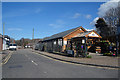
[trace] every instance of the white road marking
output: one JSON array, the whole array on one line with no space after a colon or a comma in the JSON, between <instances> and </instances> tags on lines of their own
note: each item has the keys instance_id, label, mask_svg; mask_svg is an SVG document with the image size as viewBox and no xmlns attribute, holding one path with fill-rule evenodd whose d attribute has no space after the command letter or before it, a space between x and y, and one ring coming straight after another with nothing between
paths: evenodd
<instances>
[{"instance_id":1,"label":"white road marking","mask_svg":"<svg viewBox=\"0 0 120 80\"><path fill-rule=\"evenodd\" d=\"M25 54L25 55L29 60L30 58L31 57L27 57L29 56Z\"/></svg>"},{"instance_id":2,"label":"white road marking","mask_svg":"<svg viewBox=\"0 0 120 80\"><path fill-rule=\"evenodd\" d=\"M46 73L48 72L43 72Z\"/></svg>"},{"instance_id":3,"label":"white road marking","mask_svg":"<svg viewBox=\"0 0 120 80\"><path fill-rule=\"evenodd\" d=\"M24 55L27 57L28 57L26 54Z\"/></svg>"},{"instance_id":4,"label":"white road marking","mask_svg":"<svg viewBox=\"0 0 120 80\"><path fill-rule=\"evenodd\" d=\"M76 65L80 66L78 65L89 67L94 67L102 69L111 69L116 70L120 69L120 68L116 68L104 67L92 66L85 65L81 64L77 64L68 62L58 60L48 57L44 55L41 55L39 52L33 51L35 54L45 57L52 60L60 62L70 64Z\"/></svg>"},{"instance_id":5,"label":"white road marking","mask_svg":"<svg viewBox=\"0 0 120 80\"><path fill-rule=\"evenodd\" d=\"M32 60L30 61L36 65L39 65L36 63Z\"/></svg>"},{"instance_id":6,"label":"white road marking","mask_svg":"<svg viewBox=\"0 0 120 80\"><path fill-rule=\"evenodd\" d=\"M30 61L36 65L39 65L36 63L32 60ZM25 54L25 55L28 59L32 59L29 57L27 57L29 56Z\"/></svg>"}]
</instances>

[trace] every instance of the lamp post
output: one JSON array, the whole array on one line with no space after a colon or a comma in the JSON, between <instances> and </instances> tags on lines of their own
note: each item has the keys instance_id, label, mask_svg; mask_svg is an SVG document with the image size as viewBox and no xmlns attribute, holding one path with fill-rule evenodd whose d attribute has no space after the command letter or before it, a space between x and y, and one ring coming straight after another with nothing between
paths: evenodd
<instances>
[{"instance_id":1,"label":"lamp post","mask_svg":"<svg viewBox=\"0 0 120 80\"><path fill-rule=\"evenodd\" d=\"M119 44L119 40L118 42L119 38L120 31L119 33L120 29L120 15L119 15L118 16L117 26L115 27L117 27L116 30L117 28L116 33L116 55L117 57L119 52L118 49L120 45ZM118 3L118 8L120 8L120 0ZM119 13L120 11L119 9L118 14L119 14Z\"/></svg>"},{"instance_id":2,"label":"lamp post","mask_svg":"<svg viewBox=\"0 0 120 80\"><path fill-rule=\"evenodd\" d=\"M118 37L118 33L116 36L116 56L118 56L118 50L119 46Z\"/></svg>"},{"instance_id":3,"label":"lamp post","mask_svg":"<svg viewBox=\"0 0 120 80\"><path fill-rule=\"evenodd\" d=\"M87 42L87 37L85 37L85 58L87 55L87 47L86 40Z\"/></svg>"},{"instance_id":4,"label":"lamp post","mask_svg":"<svg viewBox=\"0 0 120 80\"><path fill-rule=\"evenodd\" d=\"M119 41L119 36L118 38L120 31L119 33L120 29L119 31L120 27L120 21L119 21L117 26L116 35L116 56L118 56L119 51L118 50L119 46L119 42L118 39Z\"/></svg>"},{"instance_id":5,"label":"lamp post","mask_svg":"<svg viewBox=\"0 0 120 80\"><path fill-rule=\"evenodd\" d=\"M5 31L5 23L3 23L3 37L4 39Z\"/></svg>"}]
</instances>

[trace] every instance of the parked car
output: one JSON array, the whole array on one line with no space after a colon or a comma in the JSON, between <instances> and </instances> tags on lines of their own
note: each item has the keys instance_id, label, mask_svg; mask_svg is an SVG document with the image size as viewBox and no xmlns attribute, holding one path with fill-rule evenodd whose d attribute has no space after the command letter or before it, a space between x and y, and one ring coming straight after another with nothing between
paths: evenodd
<instances>
[{"instance_id":1,"label":"parked car","mask_svg":"<svg viewBox=\"0 0 120 80\"><path fill-rule=\"evenodd\" d=\"M17 45L15 43L11 43L9 46L9 50L17 50Z\"/></svg>"}]
</instances>

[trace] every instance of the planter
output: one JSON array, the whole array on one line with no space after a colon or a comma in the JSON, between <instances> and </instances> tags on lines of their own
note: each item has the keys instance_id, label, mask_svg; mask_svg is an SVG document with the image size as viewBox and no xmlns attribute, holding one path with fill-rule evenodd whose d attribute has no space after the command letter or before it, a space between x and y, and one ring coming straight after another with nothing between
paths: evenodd
<instances>
[{"instance_id":1,"label":"planter","mask_svg":"<svg viewBox=\"0 0 120 80\"><path fill-rule=\"evenodd\" d=\"M103 53L103 56L115 56L115 54L113 53Z\"/></svg>"}]
</instances>

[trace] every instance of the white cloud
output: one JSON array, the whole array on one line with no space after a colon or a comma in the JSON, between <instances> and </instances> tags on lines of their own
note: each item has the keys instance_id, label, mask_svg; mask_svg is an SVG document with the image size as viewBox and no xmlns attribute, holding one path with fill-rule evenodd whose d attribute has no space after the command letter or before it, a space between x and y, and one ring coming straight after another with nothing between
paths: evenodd
<instances>
[{"instance_id":1,"label":"white cloud","mask_svg":"<svg viewBox=\"0 0 120 80\"><path fill-rule=\"evenodd\" d=\"M99 18L100 17L97 17L89 24L93 25L97 24L96 23Z\"/></svg>"},{"instance_id":2,"label":"white cloud","mask_svg":"<svg viewBox=\"0 0 120 80\"><path fill-rule=\"evenodd\" d=\"M75 13L72 18L75 19L80 18L82 16L87 19L91 19L93 17L89 14L86 15L86 14Z\"/></svg>"},{"instance_id":3,"label":"white cloud","mask_svg":"<svg viewBox=\"0 0 120 80\"><path fill-rule=\"evenodd\" d=\"M8 28L8 31L22 31L22 29L20 28Z\"/></svg>"},{"instance_id":4,"label":"white cloud","mask_svg":"<svg viewBox=\"0 0 120 80\"><path fill-rule=\"evenodd\" d=\"M34 14L32 13L36 14L41 12L41 9L40 8L36 9L30 9L22 8L24 9L20 9L16 11L17 10L12 10L5 12L7 13L2 14L2 17L4 18L8 18L11 17L9 18L14 17L24 16L30 14Z\"/></svg>"},{"instance_id":5,"label":"white cloud","mask_svg":"<svg viewBox=\"0 0 120 80\"><path fill-rule=\"evenodd\" d=\"M35 13L37 13L41 12L41 9L36 9Z\"/></svg>"},{"instance_id":6,"label":"white cloud","mask_svg":"<svg viewBox=\"0 0 120 80\"><path fill-rule=\"evenodd\" d=\"M86 29L87 31L91 31L95 29Z\"/></svg>"},{"instance_id":7,"label":"white cloud","mask_svg":"<svg viewBox=\"0 0 120 80\"><path fill-rule=\"evenodd\" d=\"M54 28L59 28L63 26L60 24L50 24L48 25Z\"/></svg>"},{"instance_id":8,"label":"white cloud","mask_svg":"<svg viewBox=\"0 0 120 80\"><path fill-rule=\"evenodd\" d=\"M95 25L96 22L99 18L100 17L102 17L103 17L108 10L112 8L116 8L118 6L118 2L120 2L120 0L110 0L105 3L101 4L99 9L98 10L98 15L99 17L98 17L97 17L89 24L94 25Z\"/></svg>"},{"instance_id":9,"label":"white cloud","mask_svg":"<svg viewBox=\"0 0 120 80\"><path fill-rule=\"evenodd\" d=\"M59 19L60 20L56 20L56 23L60 24L64 24L65 22L64 21Z\"/></svg>"},{"instance_id":10,"label":"white cloud","mask_svg":"<svg viewBox=\"0 0 120 80\"><path fill-rule=\"evenodd\" d=\"M111 0L107 2L102 4L101 6L100 4L100 8L98 10L98 15L101 17L103 17L107 11L111 8L116 8L118 5L118 3L120 0Z\"/></svg>"},{"instance_id":11,"label":"white cloud","mask_svg":"<svg viewBox=\"0 0 120 80\"><path fill-rule=\"evenodd\" d=\"M75 19L80 17L82 15L79 13L75 13L72 18L74 18Z\"/></svg>"},{"instance_id":12,"label":"white cloud","mask_svg":"<svg viewBox=\"0 0 120 80\"><path fill-rule=\"evenodd\" d=\"M93 17L89 14L85 16L87 19L91 19Z\"/></svg>"},{"instance_id":13,"label":"white cloud","mask_svg":"<svg viewBox=\"0 0 120 80\"><path fill-rule=\"evenodd\" d=\"M48 25L54 28L59 28L64 27L62 26L66 23L62 20L56 20L56 21L54 24L52 23Z\"/></svg>"}]
</instances>

